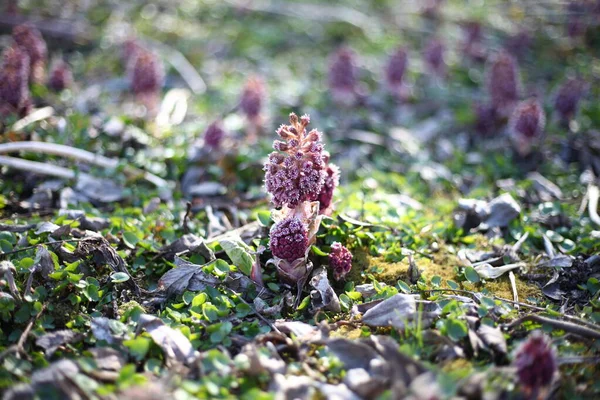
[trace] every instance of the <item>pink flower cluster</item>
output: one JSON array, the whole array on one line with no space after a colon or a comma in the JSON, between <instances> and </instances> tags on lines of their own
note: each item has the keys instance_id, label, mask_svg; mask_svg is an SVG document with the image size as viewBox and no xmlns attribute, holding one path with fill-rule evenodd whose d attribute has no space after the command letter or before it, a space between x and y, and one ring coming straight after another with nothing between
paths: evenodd
<instances>
[{"instance_id":1,"label":"pink flower cluster","mask_svg":"<svg viewBox=\"0 0 600 400\"><path fill-rule=\"evenodd\" d=\"M521 386L529 393L537 393L539 396L539 390L551 384L558 365L555 352L548 337L539 331L533 331L525 341L516 351L513 363L517 369L517 373Z\"/></svg>"},{"instance_id":2,"label":"pink flower cluster","mask_svg":"<svg viewBox=\"0 0 600 400\"><path fill-rule=\"evenodd\" d=\"M273 255L281 259L291 262L297 259L304 257L308 246L308 232L306 227L300 219L294 217L290 217L281 221L273 226L270 232L270 248Z\"/></svg>"},{"instance_id":3,"label":"pink flower cluster","mask_svg":"<svg viewBox=\"0 0 600 400\"><path fill-rule=\"evenodd\" d=\"M329 264L333 272L334 277L337 281L341 279L352 269L352 262L353 256L351 252L344 246L338 242L334 242L331 247L331 250L329 256Z\"/></svg>"},{"instance_id":4,"label":"pink flower cluster","mask_svg":"<svg viewBox=\"0 0 600 400\"><path fill-rule=\"evenodd\" d=\"M27 24L16 26L13 30L12 36L16 44L28 54L30 63L29 78L32 83L43 83L45 75L45 68L47 60L47 48L46 43L42 37L41 33L33 27Z\"/></svg>"},{"instance_id":5,"label":"pink flower cluster","mask_svg":"<svg viewBox=\"0 0 600 400\"><path fill-rule=\"evenodd\" d=\"M5 50L2 57L2 65L0 69L0 115L5 115L16 114L22 116L26 115L31 105L28 83L29 71L29 57L26 52L17 46L12 46Z\"/></svg>"}]
</instances>

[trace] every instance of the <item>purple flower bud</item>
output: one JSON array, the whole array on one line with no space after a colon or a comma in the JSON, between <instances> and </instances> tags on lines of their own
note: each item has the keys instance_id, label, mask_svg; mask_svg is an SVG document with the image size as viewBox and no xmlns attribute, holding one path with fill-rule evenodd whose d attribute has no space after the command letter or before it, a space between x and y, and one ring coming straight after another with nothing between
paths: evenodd
<instances>
[{"instance_id":1,"label":"purple flower bud","mask_svg":"<svg viewBox=\"0 0 600 400\"><path fill-rule=\"evenodd\" d=\"M291 262L305 256L308 245L308 231L305 225L298 218L290 217L279 222L272 227L270 233L270 248L273 255L281 259Z\"/></svg>"},{"instance_id":2,"label":"purple flower bud","mask_svg":"<svg viewBox=\"0 0 600 400\"><path fill-rule=\"evenodd\" d=\"M528 154L533 144L539 139L543 132L545 125L545 114L540 104L534 97L518 104L511 117L509 123L509 130L512 138L515 142L517 150L523 155Z\"/></svg>"},{"instance_id":3,"label":"purple flower bud","mask_svg":"<svg viewBox=\"0 0 600 400\"><path fill-rule=\"evenodd\" d=\"M29 58L26 52L17 46L8 47L3 53L2 58L2 65L0 69L0 102L1 112L3 115L10 114L16 114L22 116L26 115L30 107L30 97L28 85L29 69Z\"/></svg>"},{"instance_id":4,"label":"purple flower bud","mask_svg":"<svg viewBox=\"0 0 600 400\"><path fill-rule=\"evenodd\" d=\"M408 62L408 57L407 52L404 48L399 48L391 55L389 59L385 70L387 82L389 86L393 92L397 92L402 85Z\"/></svg>"},{"instance_id":5,"label":"purple flower bud","mask_svg":"<svg viewBox=\"0 0 600 400\"><path fill-rule=\"evenodd\" d=\"M254 122L259 121L265 97L265 86L263 80L258 77L250 77L245 85L241 96L240 107L243 112L249 120Z\"/></svg>"},{"instance_id":6,"label":"purple flower bud","mask_svg":"<svg viewBox=\"0 0 600 400\"><path fill-rule=\"evenodd\" d=\"M345 276L352 268L352 262L353 256L351 252L344 246L338 242L334 242L331 246L331 250L329 256L329 264L333 272L334 278L335 280L339 280Z\"/></svg>"},{"instance_id":7,"label":"purple flower bud","mask_svg":"<svg viewBox=\"0 0 600 400\"><path fill-rule=\"evenodd\" d=\"M332 212L331 208L334 190L339 184L339 168L333 164L329 164L326 170L326 177L318 197L319 204L319 213L322 214L328 215Z\"/></svg>"},{"instance_id":8,"label":"purple flower bud","mask_svg":"<svg viewBox=\"0 0 600 400\"><path fill-rule=\"evenodd\" d=\"M68 64L63 61L59 61L53 68L51 72L48 84L51 89L57 92L59 92L72 85L73 79L71 70Z\"/></svg>"},{"instance_id":9,"label":"purple flower bud","mask_svg":"<svg viewBox=\"0 0 600 400\"><path fill-rule=\"evenodd\" d=\"M222 127L220 121L215 121L208 126L204 134L204 145L209 148L215 150L219 149L226 134L226 133Z\"/></svg>"},{"instance_id":10,"label":"purple flower bud","mask_svg":"<svg viewBox=\"0 0 600 400\"><path fill-rule=\"evenodd\" d=\"M500 52L491 58L487 66L486 76L488 93L490 97L491 103L502 116L508 116L518 99L519 95L519 74L516 60L508 52Z\"/></svg>"},{"instance_id":11,"label":"purple flower bud","mask_svg":"<svg viewBox=\"0 0 600 400\"><path fill-rule=\"evenodd\" d=\"M424 51L424 58L429 69L431 73L436 75L441 76L445 74L445 63L444 59L445 47L443 43L437 38L432 38L428 43Z\"/></svg>"},{"instance_id":12,"label":"purple flower bud","mask_svg":"<svg viewBox=\"0 0 600 400\"><path fill-rule=\"evenodd\" d=\"M557 364L556 355L549 338L540 331L534 331L529 336L524 343L519 346L515 353L515 357L513 363L516 368L520 384L530 393L535 393L551 384L554 374L557 370Z\"/></svg>"},{"instance_id":13,"label":"purple flower bud","mask_svg":"<svg viewBox=\"0 0 600 400\"><path fill-rule=\"evenodd\" d=\"M164 75L162 63L159 59L153 52L143 49L139 49L135 57L131 62L129 72L130 76L131 88L136 96L157 95L161 90L163 83Z\"/></svg>"},{"instance_id":14,"label":"purple flower bud","mask_svg":"<svg viewBox=\"0 0 600 400\"><path fill-rule=\"evenodd\" d=\"M568 79L561 85L556 94L555 99L555 108L563 121L567 121L573 118L577 112L579 102L584 92L584 82L578 79Z\"/></svg>"},{"instance_id":15,"label":"purple flower bud","mask_svg":"<svg viewBox=\"0 0 600 400\"><path fill-rule=\"evenodd\" d=\"M356 100L357 88L357 84L355 60L355 55L353 51L347 48L343 47L335 52L331 57L329 69L329 85L332 96L335 101L344 104L350 105Z\"/></svg>"},{"instance_id":16,"label":"purple flower bud","mask_svg":"<svg viewBox=\"0 0 600 400\"><path fill-rule=\"evenodd\" d=\"M324 166L322 162L322 145L315 141L315 137L320 137L320 135L306 133L306 126L302 120L299 121L296 115L292 113L290 117L290 125L281 127L278 131L281 137L286 139L287 143L277 141L275 145L276 151L271 154L265 166L265 188L272 196L272 202L277 208L286 205L290 208L295 208L300 202L316 200L321 190L325 177ZM280 134L286 132L284 136Z\"/></svg>"},{"instance_id":17,"label":"purple flower bud","mask_svg":"<svg viewBox=\"0 0 600 400\"><path fill-rule=\"evenodd\" d=\"M45 73L45 68L47 60L47 46L40 32L35 27L25 24L17 26L13 29L12 35L17 45L27 52L30 60L30 72L29 79L35 83L41 83L44 81Z\"/></svg>"},{"instance_id":18,"label":"purple flower bud","mask_svg":"<svg viewBox=\"0 0 600 400\"><path fill-rule=\"evenodd\" d=\"M508 38L504 44L505 49L512 54L518 57L522 56L528 49L531 43L531 36L529 32L525 28L521 28L518 32Z\"/></svg>"}]
</instances>

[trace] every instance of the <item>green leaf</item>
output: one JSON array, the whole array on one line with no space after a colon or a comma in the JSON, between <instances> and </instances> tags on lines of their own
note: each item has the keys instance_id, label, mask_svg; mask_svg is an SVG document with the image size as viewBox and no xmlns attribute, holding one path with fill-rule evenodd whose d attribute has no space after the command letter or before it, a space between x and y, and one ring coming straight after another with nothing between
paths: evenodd
<instances>
[{"instance_id":1,"label":"green leaf","mask_svg":"<svg viewBox=\"0 0 600 400\"><path fill-rule=\"evenodd\" d=\"M120 283L128 281L130 278L130 277L127 273L123 272L115 272L110 275L110 277L112 282L115 283Z\"/></svg>"},{"instance_id":2,"label":"green leaf","mask_svg":"<svg viewBox=\"0 0 600 400\"><path fill-rule=\"evenodd\" d=\"M217 320L218 320L219 316L218 314L218 310L216 306L209 302L207 303L202 304L202 312L204 316L208 321L213 322Z\"/></svg>"},{"instance_id":3,"label":"green leaf","mask_svg":"<svg viewBox=\"0 0 600 400\"><path fill-rule=\"evenodd\" d=\"M126 246L132 249L134 249L137 244L139 240L138 236L133 232L131 232L127 231L123 233L123 240Z\"/></svg>"},{"instance_id":4,"label":"green leaf","mask_svg":"<svg viewBox=\"0 0 600 400\"><path fill-rule=\"evenodd\" d=\"M137 338L129 340L124 341L123 344L128 348L130 353L135 359L139 361L145 358L146 354L147 354L151 344L152 340L146 337L138 336Z\"/></svg>"},{"instance_id":5,"label":"green leaf","mask_svg":"<svg viewBox=\"0 0 600 400\"><path fill-rule=\"evenodd\" d=\"M257 218L259 222L262 226L268 227L270 225L271 221L271 212L268 210L262 210L257 212Z\"/></svg>"},{"instance_id":6,"label":"green leaf","mask_svg":"<svg viewBox=\"0 0 600 400\"><path fill-rule=\"evenodd\" d=\"M458 341L463 338L467 336L468 332L468 328L466 322L462 320L456 319L448 319L445 324L447 336L454 341Z\"/></svg>"},{"instance_id":7,"label":"green leaf","mask_svg":"<svg viewBox=\"0 0 600 400\"><path fill-rule=\"evenodd\" d=\"M474 283L480 282L480 278L478 274L474 268L469 266L464 268L464 273L465 277L469 282Z\"/></svg>"},{"instance_id":8,"label":"green leaf","mask_svg":"<svg viewBox=\"0 0 600 400\"><path fill-rule=\"evenodd\" d=\"M312 245L311 248L312 252L318 256L327 256L330 254L323 251L316 246Z\"/></svg>"},{"instance_id":9,"label":"green leaf","mask_svg":"<svg viewBox=\"0 0 600 400\"><path fill-rule=\"evenodd\" d=\"M449 287L450 288L454 290L455 290L459 289L459 285L455 282L451 280L447 280L446 282Z\"/></svg>"},{"instance_id":10,"label":"green leaf","mask_svg":"<svg viewBox=\"0 0 600 400\"><path fill-rule=\"evenodd\" d=\"M239 270L246 275L250 275L252 269L253 263L253 258L247 249L248 249L247 245L239 238L227 238L229 239L224 239L219 242L220 245L226 253L231 260L234 265L238 267Z\"/></svg>"}]
</instances>

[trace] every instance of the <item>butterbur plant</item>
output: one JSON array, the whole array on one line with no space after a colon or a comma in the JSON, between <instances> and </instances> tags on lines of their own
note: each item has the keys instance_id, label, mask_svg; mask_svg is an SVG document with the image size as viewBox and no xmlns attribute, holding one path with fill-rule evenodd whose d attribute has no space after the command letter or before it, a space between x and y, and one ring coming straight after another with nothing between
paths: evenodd
<instances>
[{"instance_id":1,"label":"butterbur plant","mask_svg":"<svg viewBox=\"0 0 600 400\"><path fill-rule=\"evenodd\" d=\"M446 69L445 61L444 57L445 51L445 46L438 38L434 38L429 41L424 50L424 58L427 66L430 72L431 73L437 76L441 76L445 75Z\"/></svg>"},{"instance_id":2,"label":"butterbur plant","mask_svg":"<svg viewBox=\"0 0 600 400\"><path fill-rule=\"evenodd\" d=\"M542 391L548 389L552 382L557 369L557 363L556 354L549 338L540 331L533 331L523 343L516 350L513 363L517 370L518 379L521 386L530 399L544 398Z\"/></svg>"},{"instance_id":3,"label":"butterbur plant","mask_svg":"<svg viewBox=\"0 0 600 400\"><path fill-rule=\"evenodd\" d=\"M357 84L355 54L350 48L342 47L335 52L330 58L329 73L328 79L331 96L336 103L347 106L353 105L357 98Z\"/></svg>"},{"instance_id":4,"label":"butterbur plant","mask_svg":"<svg viewBox=\"0 0 600 400\"><path fill-rule=\"evenodd\" d=\"M308 258L310 248L316 241L316 234L322 218L321 207L331 213L332 193L338 182L338 167L328 164L329 156L323 150L320 132L315 129L307 131L307 127L310 122L309 116L305 115L299 118L296 114L292 113L289 120L290 124L281 126L276 132L282 140L276 140L273 145L274 149L264 167L265 173L265 188L270 194L273 205L280 210L272 210L272 217L275 223L270 232L270 247L273 257L269 262L276 265L279 277L285 283L298 285L299 291L313 267Z\"/></svg>"},{"instance_id":5,"label":"butterbur plant","mask_svg":"<svg viewBox=\"0 0 600 400\"><path fill-rule=\"evenodd\" d=\"M584 82L578 79L572 78L566 80L558 89L555 96L554 103L555 108L558 113L560 118L563 123L567 122L574 118L577 112L579 103L583 95L585 87L584 86Z\"/></svg>"},{"instance_id":6,"label":"butterbur plant","mask_svg":"<svg viewBox=\"0 0 600 400\"><path fill-rule=\"evenodd\" d=\"M137 100L145 106L150 113L155 113L157 109L164 78L164 73L162 63L156 54L148 50L142 49L138 49L134 58L129 65L129 75L131 88Z\"/></svg>"},{"instance_id":7,"label":"butterbur plant","mask_svg":"<svg viewBox=\"0 0 600 400\"><path fill-rule=\"evenodd\" d=\"M516 60L508 53L503 51L493 56L489 61L486 71L486 79L487 89L491 103L496 109L501 116L506 117L509 115L518 100L520 87L519 78L519 73Z\"/></svg>"},{"instance_id":8,"label":"butterbur plant","mask_svg":"<svg viewBox=\"0 0 600 400\"><path fill-rule=\"evenodd\" d=\"M533 98L518 104L511 117L509 123L509 130L512 140L514 141L517 152L523 156L527 155L531 152L532 148L541 139L545 125L545 114L543 109L537 99Z\"/></svg>"},{"instance_id":9,"label":"butterbur plant","mask_svg":"<svg viewBox=\"0 0 600 400\"><path fill-rule=\"evenodd\" d=\"M45 79L45 69L47 61L47 46L40 32L32 26L25 24L14 27L12 34L13 38L17 45L23 49L28 54L30 63L29 78L32 83L43 83Z\"/></svg>"},{"instance_id":10,"label":"butterbur plant","mask_svg":"<svg viewBox=\"0 0 600 400\"><path fill-rule=\"evenodd\" d=\"M50 73L48 85L53 91L59 92L71 86L73 82L73 78L71 70L68 64L63 61L58 61L53 67Z\"/></svg>"},{"instance_id":11,"label":"butterbur plant","mask_svg":"<svg viewBox=\"0 0 600 400\"><path fill-rule=\"evenodd\" d=\"M329 265L332 271L335 280L339 280L345 277L352 268L352 261L353 257L351 252L344 246L338 242L334 242L331 246L331 250L329 254Z\"/></svg>"},{"instance_id":12,"label":"butterbur plant","mask_svg":"<svg viewBox=\"0 0 600 400\"><path fill-rule=\"evenodd\" d=\"M391 92L397 96L401 96L406 71L408 63L408 52L403 48L399 48L391 55L385 69L385 75L388 86Z\"/></svg>"},{"instance_id":13,"label":"butterbur plant","mask_svg":"<svg viewBox=\"0 0 600 400\"><path fill-rule=\"evenodd\" d=\"M255 140L259 130L262 128L263 122L263 109L266 96L266 91L264 81L259 76L253 76L248 79L245 84L241 96L239 106L246 118L249 124L248 131L248 136L251 141Z\"/></svg>"},{"instance_id":14,"label":"butterbur plant","mask_svg":"<svg viewBox=\"0 0 600 400\"><path fill-rule=\"evenodd\" d=\"M22 116L26 115L31 107L30 96L28 85L29 69L29 57L25 51L17 46L8 47L3 53L2 58L2 65L0 68L0 114L4 116L12 114Z\"/></svg>"},{"instance_id":15,"label":"butterbur plant","mask_svg":"<svg viewBox=\"0 0 600 400\"><path fill-rule=\"evenodd\" d=\"M225 131L222 126L221 121L215 121L208 126L204 134L204 147L213 150L219 150L226 135Z\"/></svg>"}]
</instances>

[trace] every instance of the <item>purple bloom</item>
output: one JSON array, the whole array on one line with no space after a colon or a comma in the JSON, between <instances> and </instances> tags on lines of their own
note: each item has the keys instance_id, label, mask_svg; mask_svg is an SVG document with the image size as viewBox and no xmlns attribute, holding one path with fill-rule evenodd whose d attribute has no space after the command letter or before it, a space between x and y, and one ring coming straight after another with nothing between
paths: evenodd
<instances>
[{"instance_id":1,"label":"purple bloom","mask_svg":"<svg viewBox=\"0 0 600 400\"><path fill-rule=\"evenodd\" d=\"M476 21L468 21L462 26L464 37L462 47L462 53L474 60L481 62L485 60L486 51L482 43L483 36L482 33L482 27L480 23Z\"/></svg>"},{"instance_id":2,"label":"purple bloom","mask_svg":"<svg viewBox=\"0 0 600 400\"><path fill-rule=\"evenodd\" d=\"M289 217L279 222L272 227L270 233L270 248L273 255L281 259L291 262L304 257L308 246L308 231L306 227L299 218Z\"/></svg>"},{"instance_id":3,"label":"purple bloom","mask_svg":"<svg viewBox=\"0 0 600 400\"><path fill-rule=\"evenodd\" d=\"M520 345L516 351L513 363L516 367L520 384L530 393L536 393L542 388L546 387L551 384L554 374L557 370L557 362L555 352L548 337L539 331L534 331L529 336L525 342Z\"/></svg>"},{"instance_id":4,"label":"purple bloom","mask_svg":"<svg viewBox=\"0 0 600 400\"><path fill-rule=\"evenodd\" d=\"M510 112L518 100L519 94L519 74L516 60L508 52L500 52L493 57L489 62L486 73L487 87L488 93L490 97L491 103L502 116L507 116Z\"/></svg>"},{"instance_id":5,"label":"purple bloom","mask_svg":"<svg viewBox=\"0 0 600 400\"><path fill-rule=\"evenodd\" d=\"M517 150L522 154L529 153L534 142L538 140L542 134L545 126L545 114L539 102L534 98L518 103L511 117L509 123L509 129L511 136L515 142Z\"/></svg>"},{"instance_id":6,"label":"purple bloom","mask_svg":"<svg viewBox=\"0 0 600 400\"><path fill-rule=\"evenodd\" d=\"M141 96L158 94L163 84L164 73L162 63L156 55L150 51L142 49L139 49L136 54L130 65L130 76L131 88L136 96Z\"/></svg>"},{"instance_id":7,"label":"purple bloom","mask_svg":"<svg viewBox=\"0 0 600 400\"><path fill-rule=\"evenodd\" d=\"M272 196L272 202L278 208L286 205L290 208L294 208L303 201L315 201L320 193L325 177L325 162L323 156L323 146L321 142L321 133L315 129L307 133L306 127L310 121L309 117L305 115L299 119L296 114L290 113L290 125L282 125L277 131L278 135L285 141L275 141L273 146L276 151L272 152L264 167L265 172L265 188Z\"/></svg>"},{"instance_id":8,"label":"purple bloom","mask_svg":"<svg viewBox=\"0 0 600 400\"><path fill-rule=\"evenodd\" d=\"M512 54L518 57L523 55L528 49L531 43L531 36L529 32L525 28L521 28L518 32L508 38L504 44L505 49Z\"/></svg>"},{"instance_id":9,"label":"purple bloom","mask_svg":"<svg viewBox=\"0 0 600 400\"><path fill-rule=\"evenodd\" d=\"M431 73L436 75L441 76L445 74L445 63L444 59L445 47L443 43L437 38L432 38L428 43L424 51L424 58L427 65Z\"/></svg>"},{"instance_id":10,"label":"purple bloom","mask_svg":"<svg viewBox=\"0 0 600 400\"><path fill-rule=\"evenodd\" d=\"M390 88L396 93L403 84L404 77L407 67L408 61L408 57L407 52L404 48L399 48L389 57L388 63L385 70L387 82Z\"/></svg>"},{"instance_id":11,"label":"purple bloom","mask_svg":"<svg viewBox=\"0 0 600 400\"><path fill-rule=\"evenodd\" d=\"M59 92L70 86L73 82L73 78L71 70L68 64L63 61L59 61L54 67L51 72L48 84L51 89L57 92Z\"/></svg>"},{"instance_id":12,"label":"purple bloom","mask_svg":"<svg viewBox=\"0 0 600 400\"><path fill-rule=\"evenodd\" d=\"M335 280L339 280L345 276L352 268L352 260L353 256L351 252L344 246L338 242L334 242L331 247L331 250L329 256L329 264L333 272L334 278Z\"/></svg>"},{"instance_id":13,"label":"purple bloom","mask_svg":"<svg viewBox=\"0 0 600 400\"><path fill-rule=\"evenodd\" d=\"M12 34L13 38L17 45L27 52L30 60L30 74L29 79L35 83L41 83L44 81L45 73L45 69L47 58L47 46L40 32L35 27L25 24L14 27Z\"/></svg>"},{"instance_id":14,"label":"purple bloom","mask_svg":"<svg viewBox=\"0 0 600 400\"><path fill-rule=\"evenodd\" d=\"M265 86L263 80L258 77L252 77L247 80L242 93L240 103L240 108L249 120L255 122L259 120L265 97Z\"/></svg>"},{"instance_id":15,"label":"purple bloom","mask_svg":"<svg viewBox=\"0 0 600 400\"><path fill-rule=\"evenodd\" d=\"M328 164L326 171L326 176L322 187L317 199L320 203L319 207L319 213L321 214L330 215L332 208L332 204L333 194L335 189L339 184L339 169L336 165L332 164Z\"/></svg>"},{"instance_id":16,"label":"purple bloom","mask_svg":"<svg viewBox=\"0 0 600 400\"><path fill-rule=\"evenodd\" d=\"M204 135L204 145L209 148L214 149L219 149L221 145L226 133L222 127L220 121L215 121L208 126Z\"/></svg>"},{"instance_id":17,"label":"purple bloom","mask_svg":"<svg viewBox=\"0 0 600 400\"><path fill-rule=\"evenodd\" d=\"M29 58L26 52L17 46L13 46L4 51L2 57L2 65L0 69L0 112L2 115L15 114L22 116L26 115L30 107L30 97L28 85L29 69Z\"/></svg>"},{"instance_id":18,"label":"purple bloom","mask_svg":"<svg viewBox=\"0 0 600 400\"><path fill-rule=\"evenodd\" d=\"M556 94L555 99L555 108L563 121L567 121L573 118L577 112L579 102L584 92L584 82L578 79L568 79L561 85Z\"/></svg>"},{"instance_id":19,"label":"purple bloom","mask_svg":"<svg viewBox=\"0 0 600 400\"><path fill-rule=\"evenodd\" d=\"M355 55L353 51L347 48L343 47L335 52L331 57L329 69L329 86L332 96L336 102L350 105L356 100L357 88L357 82L355 60Z\"/></svg>"}]
</instances>

